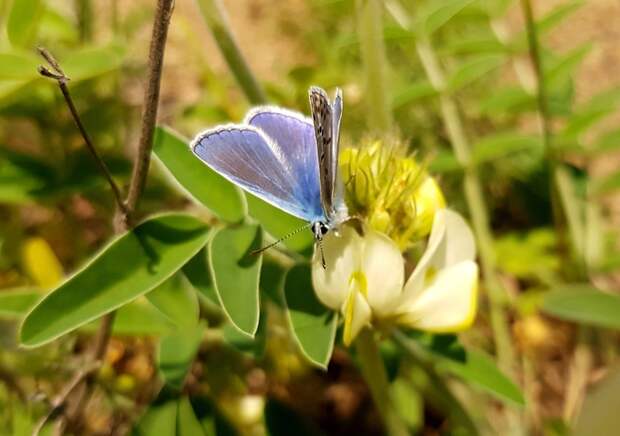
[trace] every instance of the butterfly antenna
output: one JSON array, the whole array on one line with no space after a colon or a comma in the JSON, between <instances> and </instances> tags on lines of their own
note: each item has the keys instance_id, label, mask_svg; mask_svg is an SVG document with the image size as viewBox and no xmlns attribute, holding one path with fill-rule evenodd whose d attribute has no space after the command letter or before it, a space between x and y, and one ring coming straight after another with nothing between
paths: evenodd
<instances>
[{"instance_id":1,"label":"butterfly antenna","mask_svg":"<svg viewBox=\"0 0 620 436\"><path fill-rule=\"evenodd\" d=\"M270 244L266 246L252 251L251 254L254 255L260 254L260 253L273 247L287 239L308 228L312 226L312 223L305 225L292 231L283 237Z\"/></svg>"}]
</instances>

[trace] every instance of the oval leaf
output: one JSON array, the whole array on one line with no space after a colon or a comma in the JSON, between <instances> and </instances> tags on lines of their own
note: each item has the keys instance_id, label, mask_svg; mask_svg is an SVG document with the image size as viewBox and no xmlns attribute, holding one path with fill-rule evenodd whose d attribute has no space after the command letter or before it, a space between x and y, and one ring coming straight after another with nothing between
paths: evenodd
<instances>
[{"instance_id":1,"label":"oval leaf","mask_svg":"<svg viewBox=\"0 0 620 436\"><path fill-rule=\"evenodd\" d=\"M249 214L260 222L265 231L276 238L280 238L289 234L294 231L307 225L308 223L293 216L249 194L245 194L248 204ZM292 250L299 251L305 251L313 246L314 240L310 231L301 231L283 241L283 244Z\"/></svg>"},{"instance_id":2,"label":"oval leaf","mask_svg":"<svg viewBox=\"0 0 620 436\"><path fill-rule=\"evenodd\" d=\"M32 309L23 322L20 336L22 344L28 347L38 346L51 341L66 333L123 305L154 288L168 278L181 267L204 246L208 239L208 228L204 223L187 214L174 213L162 215L149 219L116 239L103 249L82 269L50 293Z\"/></svg>"},{"instance_id":3,"label":"oval leaf","mask_svg":"<svg viewBox=\"0 0 620 436\"><path fill-rule=\"evenodd\" d=\"M247 210L243 192L238 188L210 168L193 155L188 145L189 141L166 127L158 126L155 132L154 145L155 154L182 188L196 201L206 207L223 220L230 222L240 222L246 214Z\"/></svg>"},{"instance_id":4,"label":"oval leaf","mask_svg":"<svg viewBox=\"0 0 620 436\"><path fill-rule=\"evenodd\" d=\"M454 359L441 359L438 363L437 367L455 375L467 382L474 384L501 400L510 402L520 406L525 405L525 400L521 391L508 377L504 375L489 356L484 353L478 351L468 350L465 355L462 361Z\"/></svg>"},{"instance_id":5,"label":"oval leaf","mask_svg":"<svg viewBox=\"0 0 620 436\"><path fill-rule=\"evenodd\" d=\"M199 305L196 293L182 274L175 274L175 275L147 294L146 297L150 303L158 309L161 313L178 326L185 327L195 326L198 322L199 314Z\"/></svg>"},{"instance_id":6,"label":"oval leaf","mask_svg":"<svg viewBox=\"0 0 620 436\"><path fill-rule=\"evenodd\" d=\"M189 399L186 395L179 399L177 421L177 436L196 436L205 435L200 422L196 416Z\"/></svg>"},{"instance_id":7,"label":"oval leaf","mask_svg":"<svg viewBox=\"0 0 620 436\"><path fill-rule=\"evenodd\" d=\"M259 322L259 284L262 256L251 254L252 251L261 248L262 242L261 231L259 225L244 225L239 227L229 228L222 228L215 233L208 246L209 272L221 306L233 324L241 331L251 336L255 335Z\"/></svg>"},{"instance_id":8,"label":"oval leaf","mask_svg":"<svg viewBox=\"0 0 620 436\"><path fill-rule=\"evenodd\" d=\"M546 293L544 297L542 309L546 313L565 320L609 328L620 329L620 296L616 294L604 293L588 284L571 286Z\"/></svg>"},{"instance_id":9,"label":"oval leaf","mask_svg":"<svg viewBox=\"0 0 620 436\"><path fill-rule=\"evenodd\" d=\"M25 46L34 39L37 30L40 17L44 10L44 6L42 0L14 0L9 15L6 27L9 40L14 46Z\"/></svg>"},{"instance_id":10,"label":"oval leaf","mask_svg":"<svg viewBox=\"0 0 620 436\"><path fill-rule=\"evenodd\" d=\"M161 373L167 384L177 389L181 389L191 364L196 354L204 333L205 327L205 323L200 323L192 328L179 330L161 339L158 352L158 365Z\"/></svg>"},{"instance_id":11,"label":"oval leaf","mask_svg":"<svg viewBox=\"0 0 620 436\"><path fill-rule=\"evenodd\" d=\"M305 356L314 364L322 368L326 368L332 354L337 326L338 314L323 305L316 297L312 285L310 267L306 265L297 265L287 272L284 288L284 295L286 302L288 318L295 338Z\"/></svg>"},{"instance_id":12,"label":"oval leaf","mask_svg":"<svg viewBox=\"0 0 620 436\"><path fill-rule=\"evenodd\" d=\"M10 289L0 290L0 318L4 318L11 319L20 317L28 311L36 302L41 296L40 290L29 288L16 288Z\"/></svg>"}]
</instances>

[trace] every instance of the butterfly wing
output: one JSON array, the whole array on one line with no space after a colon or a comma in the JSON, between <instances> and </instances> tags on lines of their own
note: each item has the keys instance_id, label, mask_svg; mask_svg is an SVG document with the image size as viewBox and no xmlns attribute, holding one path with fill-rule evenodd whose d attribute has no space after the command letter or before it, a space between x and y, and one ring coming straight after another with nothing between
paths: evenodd
<instances>
[{"instance_id":1,"label":"butterfly wing","mask_svg":"<svg viewBox=\"0 0 620 436\"><path fill-rule=\"evenodd\" d=\"M244 122L259 129L275 143L289 162L294 176L298 184L297 196L306 204L310 205L315 214L315 220L322 219L322 213L320 197L319 178L317 159L317 152L314 135L314 128L311 120L299 113L274 107L258 107L249 112Z\"/></svg>"},{"instance_id":2,"label":"butterfly wing","mask_svg":"<svg viewBox=\"0 0 620 436\"><path fill-rule=\"evenodd\" d=\"M335 181L334 166L333 137L334 122L333 119L333 111L328 97L323 89L316 87L311 87L309 91L310 104L314 127L318 160L320 193L322 207L326 216L332 216L334 208L333 199Z\"/></svg>"},{"instance_id":3,"label":"butterfly wing","mask_svg":"<svg viewBox=\"0 0 620 436\"><path fill-rule=\"evenodd\" d=\"M292 162L288 159L285 151L267 137L262 131L250 126L229 125L206 131L198 135L190 145L193 152L211 168L227 179L254 195L292 215L310 222L315 219L316 211L312 204L307 202L299 195L300 191L298 182L295 176Z\"/></svg>"}]
</instances>

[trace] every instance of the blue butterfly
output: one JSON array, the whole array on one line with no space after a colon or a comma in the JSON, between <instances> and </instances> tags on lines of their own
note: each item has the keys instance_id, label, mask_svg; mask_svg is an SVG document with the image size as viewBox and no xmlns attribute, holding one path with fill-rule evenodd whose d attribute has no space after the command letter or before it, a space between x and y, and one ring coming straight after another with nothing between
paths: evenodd
<instances>
[{"instance_id":1,"label":"blue butterfly","mask_svg":"<svg viewBox=\"0 0 620 436\"><path fill-rule=\"evenodd\" d=\"M332 104L325 91L317 87L310 87L309 95L312 120L299 113L270 106L252 108L241 125L229 124L202 132L191 142L190 146L195 155L214 170L243 189L285 212L308 222L317 243L331 229L336 227L348 217L343 197L343 187L338 175L339 137L343 106L342 92L338 89Z\"/></svg>"}]
</instances>

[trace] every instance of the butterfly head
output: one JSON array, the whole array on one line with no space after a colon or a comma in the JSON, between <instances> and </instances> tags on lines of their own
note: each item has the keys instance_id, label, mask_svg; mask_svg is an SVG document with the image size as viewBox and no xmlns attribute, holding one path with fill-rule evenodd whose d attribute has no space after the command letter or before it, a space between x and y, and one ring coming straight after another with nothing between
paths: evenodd
<instances>
[{"instance_id":1,"label":"butterfly head","mask_svg":"<svg viewBox=\"0 0 620 436\"><path fill-rule=\"evenodd\" d=\"M317 222L312 223L311 227L315 240L318 241L322 240L323 237L330 229L329 225L324 222L320 221L315 221Z\"/></svg>"}]
</instances>

